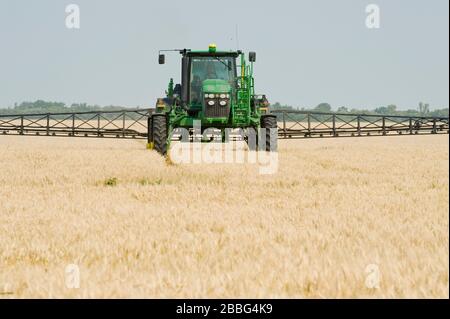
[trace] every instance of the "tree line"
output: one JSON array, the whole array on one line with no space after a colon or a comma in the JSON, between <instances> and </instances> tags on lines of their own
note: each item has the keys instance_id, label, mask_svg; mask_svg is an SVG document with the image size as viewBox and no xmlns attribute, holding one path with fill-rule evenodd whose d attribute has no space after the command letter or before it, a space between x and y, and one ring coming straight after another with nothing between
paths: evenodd
<instances>
[{"instance_id":1,"label":"tree line","mask_svg":"<svg viewBox=\"0 0 450 319\"><path fill-rule=\"evenodd\" d=\"M23 102L19 104L15 103L14 107L6 108L0 108L0 114L26 114L61 113L74 113L78 112L101 111L115 111L119 110L126 109L126 107L120 106L108 106L90 105L86 103L75 103L68 105L62 102L53 102L41 100L38 100L34 102Z\"/></svg>"},{"instance_id":2,"label":"tree line","mask_svg":"<svg viewBox=\"0 0 450 319\"><path fill-rule=\"evenodd\" d=\"M444 108L431 110L428 103L420 102L415 109L402 110L398 110L396 105L381 106L372 110L366 109L350 109L344 106L333 109L329 103L321 103L314 107L310 108L301 107L301 108L281 104L277 102L271 105L271 110L290 110L311 111L328 113L335 112L344 114L348 113L380 115L398 115L407 117L412 116L449 117L449 108ZM95 111L113 111L125 109L127 107L119 106L108 106L90 105L86 103L75 103L68 105L62 102L53 102L41 100L33 102L23 102L19 104L15 103L14 107L6 108L0 108L0 114L25 114L78 112Z\"/></svg>"},{"instance_id":3,"label":"tree line","mask_svg":"<svg viewBox=\"0 0 450 319\"><path fill-rule=\"evenodd\" d=\"M408 117L419 116L442 117L449 117L449 108L443 108L431 110L429 103L420 102L415 109L402 110L398 110L396 105L392 104L385 106L381 106L371 110L367 109L350 109L344 106L333 109L329 103L321 103L316 106L312 108L307 108L303 107L299 108L295 108L292 106L284 105L277 102L271 105L271 110L293 110L317 112L330 113L337 112L335 113L350 114L360 114L383 115L395 115Z\"/></svg>"}]
</instances>

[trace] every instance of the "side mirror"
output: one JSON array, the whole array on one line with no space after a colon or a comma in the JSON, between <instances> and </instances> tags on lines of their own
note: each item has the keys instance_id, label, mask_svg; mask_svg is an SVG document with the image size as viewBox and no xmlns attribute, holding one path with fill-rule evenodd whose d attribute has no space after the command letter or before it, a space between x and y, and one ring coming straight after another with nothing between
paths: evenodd
<instances>
[{"instance_id":1,"label":"side mirror","mask_svg":"<svg viewBox=\"0 0 450 319\"><path fill-rule=\"evenodd\" d=\"M256 52L249 52L249 61L251 62L255 62L256 60Z\"/></svg>"},{"instance_id":2,"label":"side mirror","mask_svg":"<svg viewBox=\"0 0 450 319\"><path fill-rule=\"evenodd\" d=\"M159 64L165 64L165 55L163 54L159 54Z\"/></svg>"}]
</instances>

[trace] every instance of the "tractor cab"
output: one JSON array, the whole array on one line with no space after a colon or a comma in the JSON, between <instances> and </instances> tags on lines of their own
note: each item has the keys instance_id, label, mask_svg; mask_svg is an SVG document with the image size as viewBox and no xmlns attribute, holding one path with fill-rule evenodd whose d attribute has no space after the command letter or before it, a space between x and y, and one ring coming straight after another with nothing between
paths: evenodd
<instances>
[{"instance_id":1,"label":"tractor cab","mask_svg":"<svg viewBox=\"0 0 450 319\"><path fill-rule=\"evenodd\" d=\"M237 69L236 58L242 53L239 51L217 52L215 45L210 45L208 51L193 51L186 49L180 51L182 58L181 84L177 84L174 89L174 94L180 99L180 103L187 111L192 116L198 116L202 111L203 117L228 119L232 102L236 99L237 83ZM164 63L165 57L160 55L160 64Z\"/></svg>"}]
</instances>

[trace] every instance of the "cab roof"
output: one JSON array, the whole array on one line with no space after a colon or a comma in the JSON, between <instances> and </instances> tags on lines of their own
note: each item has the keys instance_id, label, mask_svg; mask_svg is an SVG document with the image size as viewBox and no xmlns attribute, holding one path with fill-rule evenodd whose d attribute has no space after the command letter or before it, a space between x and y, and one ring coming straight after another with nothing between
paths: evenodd
<instances>
[{"instance_id":1,"label":"cab roof","mask_svg":"<svg viewBox=\"0 0 450 319\"><path fill-rule=\"evenodd\" d=\"M196 56L199 57L205 56L204 57L212 56L223 57L238 57L243 52L239 51L218 51L214 52L206 51L193 51L185 49L179 52L185 56L192 57Z\"/></svg>"}]
</instances>

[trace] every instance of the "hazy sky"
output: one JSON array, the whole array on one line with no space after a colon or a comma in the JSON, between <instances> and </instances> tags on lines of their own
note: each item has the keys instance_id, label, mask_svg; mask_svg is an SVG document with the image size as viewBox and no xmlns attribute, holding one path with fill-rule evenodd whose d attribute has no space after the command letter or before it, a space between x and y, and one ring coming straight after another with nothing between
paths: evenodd
<instances>
[{"instance_id":1,"label":"hazy sky","mask_svg":"<svg viewBox=\"0 0 450 319\"><path fill-rule=\"evenodd\" d=\"M178 83L180 66L179 55L174 53L166 57L166 65L160 66L157 62L158 49L183 48L206 49L210 42L216 43L219 49L236 49L235 30L238 25L240 49L257 51L257 62L255 66L256 86L258 93L266 93L271 102L279 102L297 106L314 106L322 102L329 102L334 108L344 105L354 108L370 108L393 103L402 108L415 108L419 101L429 102L433 108L449 106L449 0L352 0L256 1L228 0L224 1L72 0L0 0L0 107L12 106L16 102L40 99L67 102L86 102L92 104L134 106L154 106L157 97L162 96L171 75ZM81 26L79 30L67 29L65 25L65 6L71 3L79 4L81 12ZM365 24L366 16L365 7L371 3L379 4L381 12L380 29L368 29Z\"/></svg>"}]
</instances>

